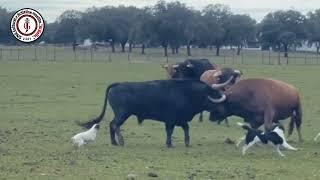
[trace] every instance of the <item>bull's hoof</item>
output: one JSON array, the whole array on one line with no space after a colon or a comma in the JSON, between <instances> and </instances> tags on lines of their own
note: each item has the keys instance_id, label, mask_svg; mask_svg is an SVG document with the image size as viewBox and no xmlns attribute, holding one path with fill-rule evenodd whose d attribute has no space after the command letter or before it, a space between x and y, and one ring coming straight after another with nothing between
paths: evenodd
<instances>
[{"instance_id":1,"label":"bull's hoof","mask_svg":"<svg viewBox=\"0 0 320 180\"><path fill-rule=\"evenodd\" d=\"M169 148L173 148L175 147L171 144L166 144L166 147Z\"/></svg>"},{"instance_id":2,"label":"bull's hoof","mask_svg":"<svg viewBox=\"0 0 320 180\"><path fill-rule=\"evenodd\" d=\"M118 143L114 142L112 142L110 143L114 146L118 146Z\"/></svg>"},{"instance_id":3,"label":"bull's hoof","mask_svg":"<svg viewBox=\"0 0 320 180\"><path fill-rule=\"evenodd\" d=\"M190 144L185 144L185 147L189 148L192 147Z\"/></svg>"}]
</instances>

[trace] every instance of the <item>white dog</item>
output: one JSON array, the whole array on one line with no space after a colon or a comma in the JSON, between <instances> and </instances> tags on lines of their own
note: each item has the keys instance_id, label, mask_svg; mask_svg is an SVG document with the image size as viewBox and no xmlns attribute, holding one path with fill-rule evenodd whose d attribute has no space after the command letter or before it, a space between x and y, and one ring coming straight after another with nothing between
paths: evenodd
<instances>
[{"instance_id":1,"label":"white dog","mask_svg":"<svg viewBox=\"0 0 320 180\"><path fill-rule=\"evenodd\" d=\"M96 137L97 132L100 127L99 124L94 124L90 129L84 132L79 133L74 136L71 138L74 144L78 146L79 147L91 141L94 141Z\"/></svg>"},{"instance_id":2,"label":"white dog","mask_svg":"<svg viewBox=\"0 0 320 180\"><path fill-rule=\"evenodd\" d=\"M320 133L318 133L316 137L315 136L314 141L318 141L317 140L320 135Z\"/></svg>"}]
</instances>

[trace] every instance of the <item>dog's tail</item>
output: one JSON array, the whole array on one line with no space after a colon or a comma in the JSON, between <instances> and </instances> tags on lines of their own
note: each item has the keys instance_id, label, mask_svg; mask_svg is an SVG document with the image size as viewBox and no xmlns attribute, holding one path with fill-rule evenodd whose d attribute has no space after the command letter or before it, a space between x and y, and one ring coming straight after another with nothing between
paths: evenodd
<instances>
[{"instance_id":1,"label":"dog's tail","mask_svg":"<svg viewBox=\"0 0 320 180\"><path fill-rule=\"evenodd\" d=\"M247 125L239 122L236 123L244 129L248 131L252 129Z\"/></svg>"},{"instance_id":2,"label":"dog's tail","mask_svg":"<svg viewBox=\"0 0 320 180\"><path fill-rule=\"evenodd\" d=\"M294 127L295 125L298 132L299 139L301 142L302 138L301 132L302 116L302 109L300 99L299 97L298 102L292 113L291 118L291 120L289 124L288 136L290 136L292 134Z\"/></svg>"},{"instance_id":3,"label":"dog's tail","mask_svg":"<svg viewBox=\"0 0 320 180\"><path fill-rule=\"evenodd\" d=\"M314 141L317 141L318 137L319 139L320 133L318 133L316 137L315 136Z\"/></svg>"},{"instance_id":4,"label":"dog's tail","mask_svg":"<svg viewBox=\"0 0 320 180\"><path fill-rule=\"evenodd\" d=\"M106 90L104 104L102 110L102 111L99 116L84 123L79 123L77 124L83 127L88 129L92 127L95 123L96 124L100 123L103 118L104 117L107 106L108 96L110 89L115 86L119 84L120 83L114 83L110 85L109 85Z\"/></svg>"}]
</instances>

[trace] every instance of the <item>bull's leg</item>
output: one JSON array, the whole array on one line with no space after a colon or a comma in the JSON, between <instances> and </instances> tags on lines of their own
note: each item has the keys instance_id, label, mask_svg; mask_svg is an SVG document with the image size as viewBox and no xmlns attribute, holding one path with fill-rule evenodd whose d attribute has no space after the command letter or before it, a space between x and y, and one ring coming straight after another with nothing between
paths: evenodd
<instances>
[{"instance_id":1,"label":"bull's leg","mask_svg":"<svg viewBox=\"0 0 320 180\"><path fill-rule=\"evenodd\" d=\"M199 122L203 122L203 112L201 112L199 116Z\"/></svg>"},{"instance_id":2,"label":"bull's leg","mask_svg":"<svg viewBox=\"0 0 320 180\"><path fill-rule=\"evenodd\" d=\"M230 127L229 123L227 118L225 118L225 123L227 127Z\"/></svg>"},{"instance_id":3,"label":"bull's leg","mask_svg":"<svg viewBox=\"0 0 320 180\"><path fill-rule=\"evenodd\" d=\"M109 125L110 130L109 133L110 131L111 143L113 145L118 145L117 141L116 143L115 134L115 128L116 130L115 123L114 122L116 121L112 120Z\"/></svg>"},{"instance_id":4,"label":"bull's leg","mask_svg":"<svg viewBox=\"0 0 320 180\"><path fill-rule=\"evenodd\" d=\"M272 127L273 122L274 118L274 111L270 108L268 108L264 113L264 121L265 131L267 131L271 129Z\"/></svg>"},{"instance_id":5,"label":"bull's leg","mask_svg":"<svg viewBox=\"0 0 320 180\"><path fill-rule=\"evenodd\" d=\"M190 143L189 128L189 126L187 122L186 124L185 124L181 126L184 131L184 138L185 146L188 147L189 147Z\"/></svg>"},{"instance_id":6,"label":"bull's leg","mask_svg":"<svg viewBox=\"0 0 320 180\"><path fill-rule=\"evenodd\" d=\"M129 116L130 115L124 114L117 114L113 120L110 124L110 131L111 137L111 141L113 145L119 145L123 146L124 144L123 136L122 135L120 131L120 126L126 121ZM115 134L117 137L118 143L114 144L115 138Z\"/></svg>"},{"instance_id":7,"label":"bull's leg","mask_svg":"<svg viewBox=\"0 0 320 180\"><path fill-rule=\"evenodd\" d=\"M120 127L117 127L115 131L117 136L118 144L121 146L125 145L124 144L124 140L122 135L120 131Z\"/></svg>"},{"instance_id":8,"label":"bull's leg","mask_svg":"<svg viewBox=\"0 0 320 180\"><path fill-rule=\"evenodd\" d=\"M172 135L175 125L172 125L167 123L165 124L167 136L166 142L166 146L169 148L172 147Z\"/></svg>"}]
</instances>

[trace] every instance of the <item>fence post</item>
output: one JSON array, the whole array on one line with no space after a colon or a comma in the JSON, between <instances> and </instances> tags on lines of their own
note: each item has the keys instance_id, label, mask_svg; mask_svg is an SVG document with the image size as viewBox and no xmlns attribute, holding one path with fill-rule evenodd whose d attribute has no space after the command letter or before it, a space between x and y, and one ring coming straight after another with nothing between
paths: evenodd
<instances>
[{"instance_id":1,"label":"fence post","mask_svg":"<svg viewBox=\"0 0 320 180\"><path fill-rule=\"evenodd\" d=\"M46 50L45 49L46 57L46 61L48 61L48 48L49 47L45 46Z\"/></svg>"},{"instance_id":2,"label":"fence post","mask_svg":"<svg viewBox=\"0 0 320 180\"><path fill-rule=\"evenodd\" d=\"M226 64L226 58L225 51L223 55L224 55L224 64Z\"/></svg>"},{"instance_id":3,"label":"fence post","mask_svg":"<svg viewBox=\"0 0 320 180\"><path fill-rule=\"evenodd\" d=\"M233 65L235 62L235 58L234 51L232 51L233 59Z\"/></svg>"},{"instance_id":4,"label":"fence post","mask_svg":"<svg viewBox=\"0 0 320 180\"><path fill-rule=\"evenodd\" d=\"M319 54L317 52L317 64L319 64Z\"/></svg>"},{"instance_id":5,"label":"fence post","mask_svg":"<svg viewBox=\"0 0 320 180\"><path fill-rule=\"evenodd\" d=\"M54 52L53 57L53 61L56 61L56 47L54 45L54 50L53 54Z\"/></svg>"},{"instance_id":6,"label":"fence post","mask_svg":"<svg viewBox=\"0 0 320 180\"><path fill-rule=\"evenodd\" d=\"M271 51L269 47L268 57L269 61L269 65L271 65Z\"/></svg>"},{"instance_id":7,"label":"fence post","mask_svg":"<svg viewBox=\"0 0 320 180\"><path fill-rule=\"evenodd\" d=\"M289 62L289 55L287 53L286 61L287 59L286 63L288 66Z\"/></svg>"},{"instance_id":8,"label":"fence post","mask_svg":"<svg viewBox=\"0 0 320 180\"><path fill-rule=\"evenodd\" d=\"M307 53L305 53L305 58L304 56L305 62L305 66L307 63Z\"/></svg>"},{"instance_id":9,"label":"fence post","mask_svg":"<svg viewBox=\"0 0 320 180\"><path fill-rule=\"evenodd\" d=\"M281 57L281 53L279 49L278 56L278 65L282 65L281 64L280 60L281 61L280 57L281 59L280 55Z\"/></svg>"},{"instance_id":10,"label":"fence post","mask_svg":"<svg viewBox=\"0 0 320 180\"><path fill-rule=\"evenodd\" d=\"M18 61L20 61L20 49L19 48L17 49L18 53Z\"/></svg>"},{"instance_id":11,"label":"fence post","mask_svg":"<svg viewBox=\"0 0 320 180\"><path fill-rule=\"evenodd\" d=\"M242 50L241 53L241 64L244 64L244 54Z\"/></svg>"},{"instance_id":12,"label":"fence post","mask_svg":"<svg viewBox=\"0 0 320 180\"><path fill-rule=\"evenodd\" d=\"M74 54L74 60L75 62L77 58L76 57L76 50L75 49L73 50Z\"/></svg>"},{"instance_id":13,"label":"fence post","mask_svg":"<svg viewBox=\"0 0 320 180\"><path fill-rule=\"evenodd\" d=\"M90 49L90 54L91 64L93 61L93 52L91 47Z\"/></svg>"},{"instance_id":14,"label":"fence post","mask_svg":"<svg viewBox=\"0 0 320 180\"><path fill-rule=\"evenodd\" d=\"M35 46L34 53L34 59L36 62L37 58L37 51Z\"/></svg>"},{"instance_id":15,"label":"fence post","mask_svg":"<svg viewBox=\"0 0 320 180\"><path fill-rule=\"evenodd\" d=\"M130 61L130 53L128 51L128 57L127 55L128 58L129 63Z\"/></svg>"},{"instance_id":16,"label":"fence post","mask_svg":"<svg viewBox=\"0 0 320 180\"><path fill-rule=\"evenodd\" d=\"M109 53L108 56L108 61L111 62L112 62L111 55L111 53Z\"/></svg>"},{"instance_id":17,"label":"fence post","mask_svg":"<svg viewBox=\"0 0 320 180\"><path fill-rule=\"evenodd\" d=\"M0 49L0 60L2 60L3 55L3 51L1 47Z\"/></svg>"},{"instance_id":18,"label":"fence post","mask_svg":"<svg viewBox=\"0 0 320 180\"><path fill-rule=\"evenodd\" d=\"M261 52L262 64L263 66L264 62L264 54L262 50Z\"/></svg>"}]
</instances>

